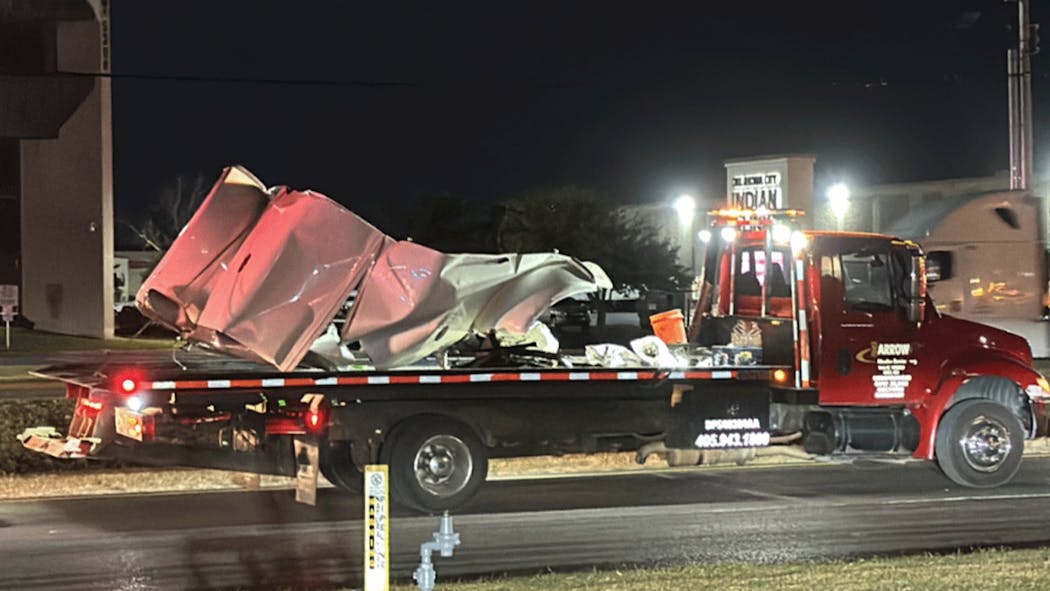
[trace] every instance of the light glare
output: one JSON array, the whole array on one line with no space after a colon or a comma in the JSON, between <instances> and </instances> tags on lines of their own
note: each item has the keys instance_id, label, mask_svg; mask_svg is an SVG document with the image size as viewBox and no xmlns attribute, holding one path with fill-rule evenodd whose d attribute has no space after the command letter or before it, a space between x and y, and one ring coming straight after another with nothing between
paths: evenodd
<instances>
[{"instance_id":1,"label":"light glare","mask_svg":"<svg viewBox=\"0 0 1050 591\"><path fill-rule=\"evenodd\" d=\"M796 253L803 251L807 246L808 241L806 236L800 231L794 231L791 236L791 249Z\"/></svg>"},{"instance_id":2,"label":"light glare","mask_svg":"<svg viewBox=\"0 0 1050 591\"><path fill-rule=\"evenodd\" d=\"M775 243L785 245L790 242L792 234L790 228L781 224L773 225L772 232L772 238Z\"/></svg>"},{"instance_id":3,"label":"light glare","mask_svg":"<svg viewBox=\"0 0 1050 591\"><path fill-rule=\"evenodd\" d=\"M691 223L694 216L696 205L695 199L691 195L683 194L676 199L674 206L680 222L684 225Z\"/></svg>"},{"instance_id":4,"label":"light glare","mask_svg":"<svg viewBox=\"0 0 1050 591\"><path fill-rule=\"evenodd\" d=\"M841 222L845 217L850 205L851 192L847 185L843 183L836 183L827 190L827 197L831 209L837 220Z\"/></svg>"}]
</instances>

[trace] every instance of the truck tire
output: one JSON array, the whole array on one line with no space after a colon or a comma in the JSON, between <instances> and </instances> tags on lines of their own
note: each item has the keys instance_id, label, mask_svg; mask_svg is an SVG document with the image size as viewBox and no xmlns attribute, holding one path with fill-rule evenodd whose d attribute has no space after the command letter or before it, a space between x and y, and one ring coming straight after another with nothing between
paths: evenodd
<instances>
[{"instance_id":1,"label":"truck tire","mask_svg":"<svg viewBox=\"0 0 1050 591\"><path fill-rule=\"evenodd\" d=\"M322 475L334 485L341 489L351 493L360 493L363 488L363 473L352 459L350 443L345 441L321 441L319 462Z\"/></svg>"},{"instance_id":2,"label":"truck tire","mask_svg":"<svg viewBox=\"0 0 1050 591\"><path fill-rule=\"evenodd\" d=\"M439 512L461 506L475 495L487 477L488 459L484 446L472 429L456 421L434 416L410 418L391 431L381 450L381 461L389 466L392 499L403 505L423 512Z\"/></svg>"},{"instance_id":3,"label":"truck tire","mask_svg":"<svg viewBox=\"0 0 1050 591\"><path fill-rule=\"evenodd\" d=\"M949 409L942 418L936 435L935 450L936 458L943 473L954 482L960 485L973 488L993 488L1009 482L1019 469L1024 446L1024 431L1020 421L1016 416L1000 404L986 400L971 399L962 401Z\"/></svg>"}]
</instances>

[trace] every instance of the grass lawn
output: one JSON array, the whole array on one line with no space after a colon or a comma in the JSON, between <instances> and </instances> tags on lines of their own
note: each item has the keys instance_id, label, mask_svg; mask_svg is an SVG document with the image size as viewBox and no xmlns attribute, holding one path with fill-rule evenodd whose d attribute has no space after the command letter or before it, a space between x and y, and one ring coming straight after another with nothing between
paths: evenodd
<instances>
[{"instance_id":1,"label":"grass lawn","mask_svg":"<svg viewBox=\"0 0 1050 591\"><path fill-rule=\"evenodd\" d=\"M894 591L911 590L936 591L979 590L1039 591L1050 589L1050 548L1019 550L985 550L969 553L882 558L818 563L811 562L768 565L726 564L702 565L669 568L605 570L565 574L546 574L528 577L490 578L470 582L450 583L440 576L442 558L437 561L438 579L436 587L444 591L523 591L541 589L548 591L693 591L697 590L750 591L757 589L811 591L821 589L840 591ZM392 587L398 591L409 591L417 586L404 584Z\"/></svg>"},{"instance_id":2,"label":"grass lawn","mask_svg":"<svg viewBox=\"0 0 1050 591\"><path fill-rule=\"evenodd\" d=\"M3 324L0 322L0 356L31 353L44 353L75 350L98 350L103 349L124 350L170 348L174 339L136 339L119 337L111 339L100 339L85 337L62 335L21 328L12 327L10 350L6 349L3 332Z\"/></svg>"}]
</instances>

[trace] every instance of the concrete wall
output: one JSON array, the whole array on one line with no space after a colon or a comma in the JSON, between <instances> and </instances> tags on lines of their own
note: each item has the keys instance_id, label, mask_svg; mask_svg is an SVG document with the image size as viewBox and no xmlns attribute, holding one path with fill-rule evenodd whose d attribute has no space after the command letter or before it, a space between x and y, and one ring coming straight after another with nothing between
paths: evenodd
<instances>
[{"instance_id":1,"label":"concrete wall","mask_svg":"<svg viewBox=\"0 0 1050 591\"><path fill-rule=\"evenodd\" d=\"M98 337L111 337L113 333L113 253L111 83L108 78L97 77L89 95L62 126L56 139L26 140L21 141L22 313L42 330ZM58 55L60 71L96 73L104 70L99 21L58 22Z\"/></svg>"}]
</instances>

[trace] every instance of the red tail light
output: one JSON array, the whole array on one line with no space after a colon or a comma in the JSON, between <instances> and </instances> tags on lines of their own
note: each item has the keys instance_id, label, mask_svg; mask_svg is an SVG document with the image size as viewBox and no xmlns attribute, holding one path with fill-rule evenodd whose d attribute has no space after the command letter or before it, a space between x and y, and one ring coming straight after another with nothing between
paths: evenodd
<instances>
[{"instance_id":1,"label":"red tail light","mask_svg":"<svg viewBox=\"0 0 1050 591\"><path fill-rule=\"evenodd\" d=\"M326 416L323 410L319 408L307 410L304 418L305 426L307 431L316 433L322 431L326 425Z\"/></svg>"},{"instance_id":2,"label":"red tail light","mask_svg":"<svg viewBox=\"0 0 1050 591\"><path fill-rule=\"evenodd\" d=\"M130 372L123 372L117 374L111 383L112 388L119 393L124 394L131 394L137 392L141 386L138 374Z\"/></svg>"}]
</instances>

